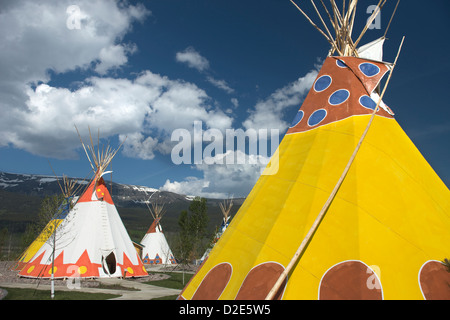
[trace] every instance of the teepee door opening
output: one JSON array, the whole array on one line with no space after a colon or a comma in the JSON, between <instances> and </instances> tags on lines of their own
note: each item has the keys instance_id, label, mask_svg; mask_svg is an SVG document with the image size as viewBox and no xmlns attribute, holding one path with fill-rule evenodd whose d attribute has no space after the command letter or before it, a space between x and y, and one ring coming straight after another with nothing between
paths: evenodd
<instances>
[{"instance_id":1,"label":"teepee door opening","mask_svg":"<svg viewBox=\"0 0 450 320\"><path fill-rule=\"evenodd\" d=\"M105 258L103 255L102 260L102 264L103 270L106 274L111 275L115 273L116 271L116 258L114 252L110 252Z\"/></svg>"}]
</instances>

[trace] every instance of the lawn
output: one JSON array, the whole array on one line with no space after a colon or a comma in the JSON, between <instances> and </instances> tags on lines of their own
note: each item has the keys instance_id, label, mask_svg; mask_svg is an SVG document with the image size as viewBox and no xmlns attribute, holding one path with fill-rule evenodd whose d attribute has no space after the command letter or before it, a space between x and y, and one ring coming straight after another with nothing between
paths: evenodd
<instances>
[{"instance_id":1,"label":"lawn","mask_svg":"<svg viewBox=\"0 0 450 320\"><path fill-rule=\"evenodd\" d=\"M144 282L147 284L168 288L175 289L183 289L193 275L192 273L184 273L184 276L183 275L183 273L179 272L152 272L154 273L158 273L165 274L170 276L171 277L167 279ZM183 280L183 276L184 278L184 282Z\"/></svg>"},{"instance_id":2,"label":"lawn","mask_svg":"<svg viewBox=\"0 0 450 320\"><path fill-rule=\"evenodd\" d=\"M2 288L8 291L8 295L3 300L52 300L50 296L49 290L22 289L20 288ZM183 277L183 273L177 272L157 272L162 274L166 274L171 277L167 279L144 282L145 284L175 289L183 289L193 275L192 273L184 273L184 280ZM59 291L56 289L54 300L105 300L119 297L119 295L100 293L88 293L77 291ZM133 290L133 289L121 287L116 287L109 285L102 285L101 288L118 289ZM158 300L175 300L177 296L160 297Z\"/></svg>"},{"instance_id":3,"label":"lawn","mask_svg":"<svg viewBox=\"0 0 450 320\"><path fill-rule=\"evenodd\" d=\"M36 290L32 289L12 288L2 288L8 291L8 295L2 300L52 300L50 294L49 290ZM53 300L105 300L114 298L119 296L119 295L100 293L88 293L76 291L61 291L55 290L55 297Z\"/></svg>"}]
</instances>

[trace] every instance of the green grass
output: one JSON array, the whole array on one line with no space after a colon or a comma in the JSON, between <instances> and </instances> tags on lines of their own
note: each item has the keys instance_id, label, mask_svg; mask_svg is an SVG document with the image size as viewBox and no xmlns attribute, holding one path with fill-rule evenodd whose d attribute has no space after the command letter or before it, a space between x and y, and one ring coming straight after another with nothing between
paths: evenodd
<instances>
[{"instance_id":1,"label":"green grass","mask_svg":"<svg viewBox=\"0 0 450 320\"><path fill-rule=\"evenodd\" d=\"M177 300L178 296L179 295L174 295L170 296L166 296L152 299L153 300L169 300L167 301L173 300Z\"/></svg>"},{"instance_id":2,"label":"green grass","mask_svg":"<svg viewBox=\"0 0 450 320\"><path fill-rule=\"evenodd\" d=\"M187 283L193 275L192 273L184 273L184 284L183 281L183 273L177 272L169 272L165 273L161 272L161 274L165 274L170 276L171 277L167 279L151 281L145 282L145 284L153 285L167 288L176 289L183 289Z\"/></svg>"},{"instance_id":3,"label":"green grass","mask_svg":"<svg viewBox=\"0 0 450 320\"><path fill-rule=\"evenodd\" d=\"M48 290L27 289L17 288L2 288L8 291L8 295L3 300L52 300L50 296L50 291ZM144 282L145 284L175 289L183 289L193 275L192 273L184 273L184 283L183 280L183 273L177 272L157 272L157 273L169 275L170 278L161 280L157 280ZM106 300L121 296L119 295L100 293L88 293L72 290L74 291L58 291L56 288L54 300ZM134 290L136 289L125 288L121 286L107 285L102 284L100 287L108 289L123 289ZM177 296L168 296L155 299L156 300L176 300Z\"/></svg>"},{"instance_id":4,"label":"green grass","mask_svg":"<svg viewBox=\"0 0 450 320\"><path fill-rule=\"evenodd\" d=\"M52 300L50 294L50 290L21 289L23 288L2 288L8 291L8 295L3 300ZM119 295L100 293L88 293L77 291L61 291L55 290L55 297L53 300L105 300L115 298L121 296Z\"/></svg>"}]
</instances>

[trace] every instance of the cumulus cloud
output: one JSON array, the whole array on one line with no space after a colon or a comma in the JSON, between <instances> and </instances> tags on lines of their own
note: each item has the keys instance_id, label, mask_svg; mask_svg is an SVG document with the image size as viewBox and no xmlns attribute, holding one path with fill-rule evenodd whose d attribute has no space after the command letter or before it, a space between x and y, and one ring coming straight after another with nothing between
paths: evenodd
<instances>
[{"instance_id":1,"label":"cumulus cloud","mask_svg":"<svg viewBox=\"0 0 450 320\"><path fill-rule=\"evenodd\" d=\"M198 52L192 47L188 47L183 51L177 52L176 55L176 61L187 64L190 68L193 68L201 72L206 70L209 69L209 61Z\"/></svg>"},{"instance_id":2,"label":"cumulus cloud","mask_svg":"<svg viewBox=\"0 0 450 320\"><path fill-rule=\"evenodd\" d=\"M0 111L2 115L0 119L0 146L11 145L37 154L54 155L51 149L62 147L63 151L68 151L63 141L66 137L68 119L79 111L78 99L86 103L100 97L99 93L91 92L93 85L73 93L64 88L54 88L46 84L50 79L49 69L55 73L64 73L69 71L94 69L104 75L108 70L122 66L127 60L127 55L134 52L135 44L119 44L125 33L130 31L134 22L143 20L152 13L141 5L126 5L108 1L95 1L81 0L74 6L72 1L21 1L7 2L0 12ZM89 111L85 110L91 118L100 113L105 104L89 104ZM75 28L68 28L69 22L71 18L76 18ZM71 7L76 11L66 10ZM105 89L105 83L100 87ZM69 156L74 153L68 152Z\"/></svg>"},{"instance_id":3,"label":"cumulus cloud","mask_svg":"<svg viewBox=\"0 0 450 320\"><path fill-rule=\"evenodd\" d=\"M174 128L191 128L194 120L202 120L207 126L230 127L232 120L221 111L212 109L209 104L210 99L204 91L193 84L168 78L148 71L143 71L132 79L108 77L108 72L122 66L128 62L128 56L138 50L134 43L120 43L125 34L131 30L133 22L142 20L151 13L140 4L134 5L106 1L78 1L74 10L65 10L73 4L68 1L18 1L7 5L0 12L0 110L2 114L0 121L0 146L11 145L35 154L59 158L73 158L76 154L74 150L79 144L74 133L73 123L83 132L88 127L99 129L102 137L117 135L128 136L123 149L125 155L147 159L153 158L155 149L167 153L170 144L167 140ZM93 70L103 77L92 76L78 82L77 88L72 89L50 85L49 69L58 74L77 69ZM72 13L76 11L79 25L70 29L67 24ZM152 132L158 133L158 139L149 137Z\"/></svg>"},{"instance_id":4,"label":"cumulus cloud","mask_svg":"<svg viewBox=\"0 0 450 320\"><path fill-rule=\"evenodd\" d=\"M134 132L140 130L142 126L142 119L151 111L147 102L159 95L156 89L136 85L133 81L125 79L101 78L94 77L86 80L80 88L74 91L64 88L53 87L46 84L39 85L34 89L28 88L26 92L28 97L26 104L27 108L11 110L16 116L16 121L7 128L11 130L14 125L15 136L9 140L14 146L28 151L34 154L63 158L70 158L75 156L74 150L77 146L77 138L74 134L74 124L83 132L89 127L100 130L102 137L107 137L123 132ZM139 99L134 99L137 94L141 95ZM48 141L54 141L50 145Z\"/></svg>"},{"instance_id":5,"label":"cumulus cloud","mask_svg":"<svg viewBox=\"0 0 450 320\"><path fill-rule=\"evenodd\" d=\"M123 57L114 61L110 59L113 48L117 51L121 47L116 45L130 29L134 21L142 21L150 12L141 5L118 6L116 3L108 1L77 1L77 7L79 11L80 29L69 29L66 24L71 15L66 13L66 9L73 4L73 1L48 1L16 1L0 12L0 68L2 72L1 83L13 80L25 83L50 80L46 70L50 69L56 72L64 72L78 68L88 69L93 61L107 61L110 65L118 66L124 62Z\"/></svg>"},{"instance_id":6,"label":"cumulus cloud","mask_svg":"<svg viewBox=\"0 0 450 320\"><path fill-rule=\"evenodd\" d=\"M166 181L161 190L170 191L188 195L194 195L212 198L226 198L232 195L236 197L243 197L247 196L269 161L271 155L276 149L272 142L268 149L269 155L253 154L247 154L242 150L227 150L212 157L203 160L201 164L198 164L194 167L202 173L202 178L190 177L180 181ZM310 71L303 77L277 90L264 100L257 103L250 111L250 115L242 124L246 130L252 129L254 131L268 129L267 133L273 129L283 132L289 126L283 119L283 112L290 107L296 106L300 108L300 103L311 87L319 71L315 70ZM268 136L262 137L258 135L257 140L267 142ZM230 162L224 159L231 156L235 160ZM232 102L236 107L240 104L233 98ZM276 138L271 136L270 140Z\"/></svg>"},{"instance_id":7,"label":"cumulus cloud","mask_svg":"<svg viewBox=\"0 0 450 320\"><path fill-rule=\"evenodd\" d=\"M277 90L266 99L257 103L247 119L243 122L243 126L247 129L251 128L256 129L277 129L284 132L290 124L283 120L283 112L289 107L296 106L300 107L300 103L310 89L318 73L318 70L312 70L304 76L293 82Z\"/></svg>"},{"instance_id":8,"label":"cumulus cloud","mask_svg":"<svg viewBox=\"0 0 450 320\"><path fill-rule=\"evenodd\" d=\"M224 112L216 107L217 103L204 90L193 83L173 79L145 70L126 78L114 78L114 71L128 65L130 56L139 51L136 44L123 42L125 35L131 31L134 23L142 22L152 13L142 5L104 0L93 1L77 0L74 11L66 10L74 4L71 0L52 1L48 0L36 1L19 0L7 2L0 10L0 128L0 146L12 146L38 155L63 159L76 157L79 141L73 125L77 126L84 141L88 140L87 127L100 132L100 138L107 138L118 135L123 144L122 155L147 160L154 159L156 152L169 155L174 143L169 140L174 129L184 128L192 132L194 121L201 121L205 129L212 128L222 131L237 125L231 107ZM190 178L180 181L166 181L162 189L187 194L222 197L232 194L236 196L245 196L260 175L261 166L249 160L252 156L241 152L230 150L238 158L243 160L242 164L195 165L195 169L202 173L202 178ZM280 89L250 109L250 115L242 124L244 128L284 128L288 125L282 120L285 109L300 102L301 97L311 85L315 74L311 73ZM202 73L207 82L229 94L236 92L227 82L212 76L209 61L193 48L189 48L176 54L176 60ZM76 86L66 87L51 82L53 74L63 74L72 71L86 71L90 76L77 82ZM69 28L68 20L74 12L78 21ZM236 98L231 98L230 103L235 110L240 104ZM222 155L216 154L213 161L219 160Z\"/></svg>"},{"instance_id":9,"label":"cumulus cloud","mask_svg":"<svg viewBox=\"0 0 450 320\"><path fill-rule=\"evenodd\" d=\"M169 191L187 195L193 195L211 198L226 198L230 196L239 197L245 197L261 175L261 171L269 160L269 158L259 155L248 155L241 151L228 150L226 153L216 155L211 159L200 164L196 165L196 169L202 172L203 178L189 177L182 181L173 181L167 180L160 189L164 191ZM232 163L226 164L225 157L231 157L236 160ZM219 164L209 165L206 163L223 163Z\"/></svg>"},{"instance_id":10,"label":"cumulus cloud","mask_svg":"<svg viewBox=\"0 0 450 320\"><path fill-rule=\"evenodd\" d=\"M137 158L145 160L149 160L154 159L155 155L154 151L158 143L158 139L150 137L145 137L141 132L136 132L127 136L123 135L124 134L119 135L119 141L124 142L123 153L125 155L133 158Z\"/></svg>"},{"instance_id":11,"label":"cumulus cloud","mask_svg":"<svg viewBox=\"0 0 450 320\"><path fill-rule=\"evenodd\" d=\"M208 109L208 97L205 92L193 84L167 78L146 70L134 79L124 79L92 77L85 80L77 90L72 91L66 88L59 88L40 83L35 89L27 88L26 110L15 110L17 130L15 136L8 139L10 143L35 154L64 158L74 156L73 146L77 146L73 123L80 129L89 127L98 128L103 137L119 134L128 137L124 145L124 155L151 160L154 156L154 151L167 152L171 133L174 129L183 128L191 130L195 120L201 120L209 127L231 127L232 119L220 110ZM149 137L149 132L156 132L162 140ZM53 147L48 145L49 140L53 141Z\"/></svg>"},{"instance_id":12,"label":"cumulus cloud","mask_svg":"<svg viewBox=\"0 0 450 320\"><path fill-rule=\"evenodd\" d=\"M106 74L109 71L117 68L124 65L128 62L128 55L134 53L137 47L134 43L130 45L112 45L108 47L101 49L99 55L99 63L96 65L94 70L98 73L102 75Z\"/></svg>"}]
</instances>

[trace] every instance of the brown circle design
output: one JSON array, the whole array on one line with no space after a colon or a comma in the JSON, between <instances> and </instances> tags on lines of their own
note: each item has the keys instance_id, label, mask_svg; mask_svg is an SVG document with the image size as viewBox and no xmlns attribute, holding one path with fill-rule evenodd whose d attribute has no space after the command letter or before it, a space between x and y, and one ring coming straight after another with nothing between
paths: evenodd
<instances>
[{"instance_id":1,"label":"brown circle design","mask_svg":"<svg viewBox=\"0 0 450 320\"><path fill-rule=\"evenodd\" d=\"M423 295L426 300L450 300L450 273L442 263L438 261L431 260L426 262L422 267L419 272L419 282L421 290Z\"/></svg>"},{"instance_id":2,"label":"brown circle design","mask_svg":"<svg viewBox=\"0 0 450 320\"><path fill-rule=\"evenodd\" d=\"M377 276L371 268L359 261L346 261L335 265L326 272L322 278L319 289L319 300L382 300L383 298L381 285Z\"/></svg>"},{"instance_id":3,"label":"brown circle design","mask_svg":"<svg viewBox=\"0 0 450 320\"><path fill-rule=\"evenodd\" d=\"M284 267L278 263L272 262L267 262L256 266L248 273L235 299L238 300L264 300L276 282L283 271ZM286 284L286 279L276 294L273 300L281 300Z\"/></svg>"},{"instance_id":4,"label":"brown circle design","mask_svg":"<svg viewBox=\"0 0 450 320\"><path fill-rule=\"evenodd\" d=\"M227 285L231 277L232 271L232 266L228 263L221 263L212 268L207 274L196 291L191 300L217 300L220 296Z\"/></svg>"}]
</instances>

